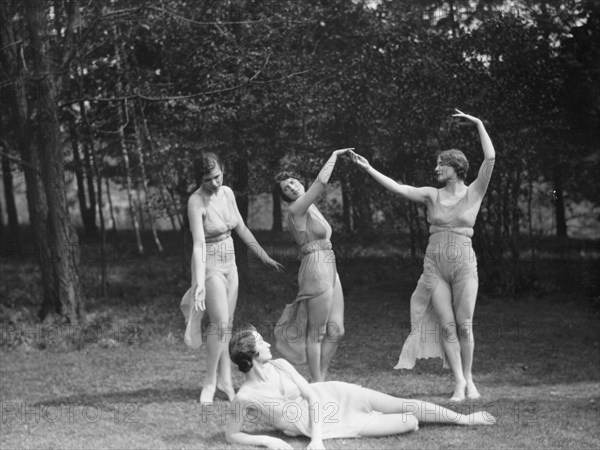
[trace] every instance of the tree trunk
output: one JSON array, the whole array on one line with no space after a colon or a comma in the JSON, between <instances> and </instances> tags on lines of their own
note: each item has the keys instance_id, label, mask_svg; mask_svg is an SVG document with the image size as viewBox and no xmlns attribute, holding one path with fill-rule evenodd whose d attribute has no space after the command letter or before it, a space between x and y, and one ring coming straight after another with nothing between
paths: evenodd
<instances>
[{"instance_id":1,"label":"tree trunk","mask_svg":"<svg viewBox=\"0 0 600 450\"><path fill-rule=\"evenodd\" d=\"M129 208L132 222L134 229L138 251L140 255L144 255L144 250L141 238L139 221L138 220L137 207L134 200L132 190L133 190L130 164L128 152L125 140L124 128L127 104L125 102L125 107L120 101L118 106L119 126L119 130L118 134L119 140L119 145L125 168L126 190L127 192Z\"/></svg>"},{"instance_id":2,"label":"tree trunk","mask_svg":"<svg viewBox=\"0 0 600 450\"><path fill-rule=\"evenodd\" d=\"M112 230L113 234L116 234L117 230L116 223L116 219L114 213L114 209L112 201L111 193L110 188L110 181L108 176L104 178L106 188L108 205L109 205L109 212L111 220L112 226Z\"/></svg>"},{"instance_id":3,"label":"tree trunk","mask_svg":"<svg viewBox=\"0 0 600 450\"><path fill-rule=\"evenodd\" d=\"M556 165L553 169L554 192L555 204L556 236L563 238L567 237L567 229L565 213L564 194L563 182L562 167L561 165Z\"/></svg>"},{"instance_id":4,"label":"tree trunk","mask_svg":"<svg viewBox=\"0 0 600 450\"><path fill-rule=\"evenodd\" d=\"M163 253L163 248L158 235L150 203L150 198L147 187L147 179L145 167L145 161L143 148L144 146L142 139L140 130L141 126L140 120L134 106L132 112L134 115L134 124L136 140L136 148L139 161L142 188L144 193L146 209L148 214L148 218L155 243L160 254ZM138 107L142 107L138 103Z\"/></svg>"},{"instance_id":5,"label":"tree trunk","mask_svg":"<svg viewBox=\"0 0 600 450\"><path fill-rule=\"evenodd\" d=\"M0 14L1 25L0 27L2 46L2 63L6 72L12 75L13 98L12 119L22 162L22 168L25 178L27 203L30 225L33 232L34 239L31 245L31 253L35 255L40 267L42 282L43 299L42 304L53 304L57 298L57 281L49 251L47 231L47 208L43 186L38 172L40 164L31 148L32 137L25 81L25 73L19 51L22 47L5 44L18 42L22 38L14 33L13 22L6 19L5 14ZM20 254L30 253L24 242Z\"/></svg>"},{"instance_id":6,"label":"tree trunk","mask_svg":"<svg viewBox=\"0 0 600 450\"><path fill-rule=\"evenodd\" d=\"M133 187L130 162L125 137L125 128L129 119L127 100L118 101L118 122L119 126L118 133L118 137L119 145L125 168L126 187L128 199L129 208L136 239L138 254L143 255L144 250L141 238L139 219L138 221L137 207L133 198ZM115 25L113 29L114 46L116 67L119 74L123 73L122 60L122 54L123 50L119 38L117 26ZM116 94L120 97L123 93L123 88L120 74L116 83Z\"/></svg>"},{"instance_id":7,"label":"tree trunk","mask_svg":"<svg viewBox=\"0 0 600 450\"><path fill-rule=\"evenodd\" d=\"M167 181L163 171L160 169L158 170L162 183L162 184L158 189L163 207L169 218L171 222L173 231L177 231L176 223L172 213L171 204L167 200L164 194L163 187L168 189L167 185ZM155 155L154 146L152 138L150 134L148 125L146 117L142 105L140 105L141 124L143 128L146 141L151 154L151 155ZM178 213L176 213L180 224L180 228L183 226L180 217Z\"/></svg>"},{"instance_id":8,"label":"tree trunk","mask_svg":"<svg viewBox=\"0 0 600 450\"><path fill-rule=\"evenodd\" d=\"M13 237L18 241L18 237L19 225L13 189L13 180L10 160L6 154L2 154L2 170L4 190L9 229Z\"/></svg>"},{"instance_id":9,"label":"tree trunk","mask_svg":"<svg viewBox=\"0 0 600 450\"><path fill-rule=\"evenodd\" d=\"M93 160L95 158L93 151L90 151L91 145L93 145L93 140L90 140L89 146L84 143L82 147L83 149L83 163L85 170L85 175L87 187L87 197L89 202L88 215L88 222L90 226L90 230L93 234L97 233L96 214L97 203L96 190L94 183L94 169L93 167L95 163Z\"/></svg>"},{"instance_id":10,"label":"tree trunk","mask_svg":"<svg viewBox=\"0 0 600 450\"><path fill-rule=\"evenodd\" d=\"M85 108L85 104L82 100L79 104L81 113L82 122L85 126L87 133L89 143L83 148L89 148L90 154L86 156L89 160L92 169L96 179L97 186L96 187L97 201L93 201L95 206L97 204L100 224L101 242L100 256L101 270L101 297L107 297L107 272L106 249L106 229L103 210L102 187L102 174L99 165L94 143L94 138L91 124ZM89 190L90 196L93 191L93 185ZM107 192L109 200L109 194Z\"/></svg>"},{"instance_id":11,"label":"tree trunk","mask_svg":"<svg viewBox=\"0 0 600 450\"><path fill-rule=\"evenodd\" d=\"M272 196L273 208L272 213L273 221L271 231L276 232L282 232L282 215L281 200L277 186L273 185L272 190Z\"/></svg>"},{"instance_id":12,"label":"tree trunk","mask_svg":"<svg viewBox=\"0 0 600 450\"><path fill-rule=\"evenodd\" d=\"M87 207L86 194L86 187L84 179L84 173L83 166L79 150L79 134L77 129L77 125L74 118L70 118L69 123L69 128L74 164L74 169L77 186L77 195L80 208L80 212L82 221L86 235L90 236L95 234L96 230L95 217L95 213L90 214L91 206Z\"/></svg>"},{"instance_id":13,"label":"tree trunk","mask_svg":"<svg viewBox=\"0 0 600 450\"><path fill-rule=\"evenodd\" d=\"M43 310L49 311L53 309L70 323L79 323L83 318L83 300L79 277L79 261L78 256L79 246L78 237L71 224L66 198L63 162L64 156L61 148L59 123L57 115L56 80L50 76L51 70L47 57L49 53L47 23L44 22L48 15L43 2L27 2L25 8L25 18L30 35L33 66L33 77L35 113L36 117L38 149L42 166L41 172L48 205L49 242L58 284L58 301L51 305L43 305Z\"/></svg>"}]
</instances>

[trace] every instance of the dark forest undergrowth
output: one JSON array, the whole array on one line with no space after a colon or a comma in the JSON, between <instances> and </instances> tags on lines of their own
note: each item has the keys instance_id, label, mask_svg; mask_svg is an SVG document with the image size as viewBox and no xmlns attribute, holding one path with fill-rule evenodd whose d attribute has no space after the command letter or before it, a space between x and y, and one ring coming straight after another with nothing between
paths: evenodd
<instances>
[{"instance_id":1,"label":"dark forest undergrowth","mask_svg":"<svg viewBox=\"0 0 600 450\"><path fill-rule=\"evenodd\" d=\"M204 350L187 350L182 339L184 325L178 304L189 283L183 273L179 236L165 234L166 255L157 255L147 238L148 256L136 257L131 237L121 234L108 251L108 297L100 298L98 247L92 240L83 240L81 275L86 297L87 324L37 323L36 314L41 301L40 275L31 250L3 243L0 301L1 342L0 353L1 448L230 448L224 440L224 419L232 405L220 397L213 411L203 413L197 402L204 373ZM563 242L557 252L551 239L540 243L536 285L517 296L494 294L493 281L481 270L482 285L475 314L475 377L484 398L453 407L464 412L485 409L499 418L495 427L475 428L424 425L419 432L404 436L375 439L325 441L327 448L600 448L600 313L598 259L589 256L598 251L598 243ZM446 404L452 389L450 372L442 369L440 361L422 361L411 371L393 371L404 339L410 331L409 298L421 271L421 264L387 242L358 243L350 240L338 242L338 265L346 300L346 335L333 361L330 378L359 384L392 394ZM297 264L283 234L257 233L257 237L286 264L286 273L278 274L251 260L242 275L236 320L254 323L267 339L273 340L273 328L285 304L295 299ZM249 430L283 436L256 423ZM309 440L287 438L295 448L304 448ZM234 382L238 387L243 378L236 373Z\"/></svg>"}]
</instances>

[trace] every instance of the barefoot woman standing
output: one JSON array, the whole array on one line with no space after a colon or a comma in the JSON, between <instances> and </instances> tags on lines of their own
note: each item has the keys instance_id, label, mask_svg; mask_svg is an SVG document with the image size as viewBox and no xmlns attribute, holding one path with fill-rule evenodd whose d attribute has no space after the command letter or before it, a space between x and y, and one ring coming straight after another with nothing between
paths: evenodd
<instances>
[{"instance_id":1,"label":"barefoot woman standing","mask_svg":"<svg viewBox=\"0 0 600 450\"><path fill-rule=\"evenodd\" d=\"M443 188L423 187L418 188L398 183L372 168L366 159L356 154L351 155L352 160L387 189L409 200L426 204L430 235L424 263L424 271L411 298L411 324L413 328L403 347L396 369L412 369L417 358L443 357L445 367L449 365L454 375L455 385L451 401L462 401L467 397L473 399L480 397L473 381L472 368L474 345L472 326L478 286L477 261L471 243L475 221L489 183L495 160L494 148L481 120L457 110L455 117L463 118L477 126L483 149L484 159L476 179L469 186L465 182L469 162L460 150L447 150L439 154L435 171L439 183L443 184Z\"/></svg>"},{"instance_id":2,"label":"barefoot woman standing","mask_svg":"<svg viewBox=\"0 0 600 450\"><path fill-rule=\"evenodd\" d=\"M212 403L216 389L224 391L231 401L234 395L228 350L228 345L238 294L238 279L233 240L231 236L232 229L248 247L263 263L281 272L283 266L269 257L244 223L238 209L233 192L229 187L223 185L223 167L221 161L215 153L205 152L197 161L195 167L197 181L200 186L190 197L188 204L188 213L193 242L191 273L192 281L191 286L182 299L181 308L186 318L185 344L196 349L202 342L201 320L205 311L209 317L209 322L206 332L206 375L200 398L202 404Z\"/></svg>"}]
</instances>

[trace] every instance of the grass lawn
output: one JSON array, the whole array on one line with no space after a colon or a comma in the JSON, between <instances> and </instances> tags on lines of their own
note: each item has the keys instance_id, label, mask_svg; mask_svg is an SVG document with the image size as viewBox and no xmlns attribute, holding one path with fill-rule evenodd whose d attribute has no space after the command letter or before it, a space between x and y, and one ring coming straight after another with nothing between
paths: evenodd
<instances>
[{"instance_id":1,"label":"grass lawn","mask_svg":"<svg viewBox=\"0 0 600 450\"><path fill-rule=\"evenodd\" d=\"M34 261L6 257L2 262L0 368L0 448L173 448L232 448L224 440L224 418L233 406L220 397L214 411L203 412L197 402L204 374L204 350L188 350L181 340L185 323L177 305L188 284L182 277L178 255L117 258L109 264L109 298L98 298L99 267L91 261L84 264L82 274L86 290L89 325L83 330L63 325L35 323L36 306L40 304L39 275ZM409 331L409 298L420 273L422 264L396 258L343 258L338 265L346 297L346 335L333 361L329 379L351 382L399 396L427 400L467 412L485 409L497 417L497 426L473 428L424 424L418 432L389 438L326 440L326 448L600 448L600 351L597 261L550 261L545 269L544 291L513 298L480 293L475 316L475 380L483 396L480 400L451 407L447 402L452 392L451 372L441 369L441 361L420 361L413 371L394 371L403 340ZM253 264L242 284L236 319L254 323L268 340L284 305L295 298L297 263L288 261L283 276ZM305 448L309 439L289 438L258 423L248 430L285 438L295 448ZM243 377L235 372L234 384L239 387Z\"/></svg>"}]
</instances>

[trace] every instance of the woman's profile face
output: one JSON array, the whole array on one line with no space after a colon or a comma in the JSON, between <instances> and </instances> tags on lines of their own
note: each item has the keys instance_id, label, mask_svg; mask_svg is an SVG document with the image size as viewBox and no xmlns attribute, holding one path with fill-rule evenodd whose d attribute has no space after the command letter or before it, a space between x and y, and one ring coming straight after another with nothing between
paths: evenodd
<instances>
[{"instance_id":1,"label":"woman's profile face","mask_svg":"<svg viewBox=\"0 0 600 450\"><path fill-rule=\"evenodd\" d=\"M262 337L256 330L253 334L255 338L255 346L256 354L255 359L259 362L264 362L268 361L272 359L272 355L270 349L271 345L265 341L264 341Z\"/></svg>"},{"instance_id":2,"label":"woman's profile face","mask_svg":"<svg viewBox=\"0 0 600 450\"><path fill-rule=\"evenodd\" d=\"M304 186L297 179L293 178L289 178L284 180L279 183L281 190L290 200L294 201L296 200L305 193Z\"/></svg>"},{"instance_id":3,"label":"woman's profile face","mask_svg":"<svg viewBox=\"0 0 600 450\"><path fill-rule=\"evenodd\" d=\"M218 192L223 183L223 173L221 168L217 164L214 169L209 173L205 174L202 178L202 187L206 192L210 194L214 194Z\"/></svg>"},{"instance_id":4,"label":"woman's profile face","mask_svg":"<svg viewBox=\"0 0 600 450\"><path fill-rule=\"evenodd\" d=\"M452 166L448 164L443 162L441 158L437 158L437 164L435 170L438 182L443 183L447 181L454 180L457 178L456 172Z\"/></svg>"}]
</instances>

